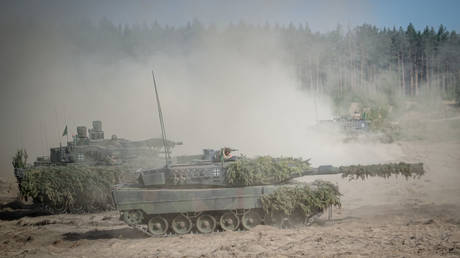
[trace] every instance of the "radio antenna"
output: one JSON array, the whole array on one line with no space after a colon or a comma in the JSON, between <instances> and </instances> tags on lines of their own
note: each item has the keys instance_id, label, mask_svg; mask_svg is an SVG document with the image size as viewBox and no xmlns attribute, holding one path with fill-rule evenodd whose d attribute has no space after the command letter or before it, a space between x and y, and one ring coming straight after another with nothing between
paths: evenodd
<instances>
[{"instance_id":1,"label":"radio antenna","mask_svg":"<svg viewBox=\"0 0 460 258\"><path fill-rule=\"evenodd\" d=\"M163 117L161 108L160 101L158 93L156 80L155 77L154 72L152 69L152 74L154 86L155 96L156 94L156 100L158 107L159 118L161 127L162 137L165 153L165 157L166 167L170 166L169 165L169 158L170 160L169 153L169 148L167 142L166 134Z\"/></svg>"}]
</instances>

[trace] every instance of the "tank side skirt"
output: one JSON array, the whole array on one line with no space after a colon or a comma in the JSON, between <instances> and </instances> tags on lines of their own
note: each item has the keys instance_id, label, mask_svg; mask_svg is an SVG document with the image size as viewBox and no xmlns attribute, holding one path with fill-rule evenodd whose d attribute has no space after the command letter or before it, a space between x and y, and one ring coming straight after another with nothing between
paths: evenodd
<instances>
[{"instance_id":1,"label":"tank side skirt","mask_svg":"<svg viewBox=\"0 0 460 258\"><path fill-rule=\"evenodd\" d=\"M208 189L171 190L173 189L164 190L154 189L132 189L126 190L119 189L113 193L118 201L117 206L120 211L137 209L142 210L147 214L158 214L181 213L191 212L214 211L261 208L260 197L264 194L273 192L279 186L254 186L251 187Z\"/></svg>"}]
</instances>

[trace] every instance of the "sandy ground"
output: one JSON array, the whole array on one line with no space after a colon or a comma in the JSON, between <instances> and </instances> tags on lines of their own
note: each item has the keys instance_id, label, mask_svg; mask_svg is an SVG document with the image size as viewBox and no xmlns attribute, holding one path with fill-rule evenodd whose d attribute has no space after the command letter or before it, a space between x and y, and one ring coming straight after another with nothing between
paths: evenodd
<instances>
[{"instance_id":1,"label":"sandy ground","mask_svg":"<svg viewBox=\"0 0 460 258\"><path fill-rule=\"evenodd\" d=\"M306 257L358 257L362 256L383 257L436 257L441 256L460 257L460 142L459 138L448 137L443 140L417 140L396 142L389 145L389 149L401 153L399 160L413 162L424 162L427 174L419 179L392 178L388 179L372 178L365 181L348 181L336 175L320 178L336 182L343 193L342 208L333 210L333 220L328 221L324 215L311 226L288 229L279 229L274 227L261 225L249 231L235 232L222 232L151 238L131 229L121 222L117 212L77 215L67 214L29 217L24 215L41 215L14 205L3 206L0 212L0 257L208 257ZM1 181L0 201L5 204L15 199L16 194L13 181ZM457 136L458 128L453 128L450 132ZM304 177L303 181L310 181L316 178Z\"/></svg>"}]
</instances>

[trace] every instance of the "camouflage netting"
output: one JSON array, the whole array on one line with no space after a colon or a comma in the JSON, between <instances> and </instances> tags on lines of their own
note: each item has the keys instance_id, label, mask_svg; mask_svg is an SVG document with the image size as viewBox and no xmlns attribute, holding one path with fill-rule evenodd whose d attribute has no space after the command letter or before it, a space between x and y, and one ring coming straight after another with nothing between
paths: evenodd
<instances>
[{"instance_id":1,"label":"camouflage netting","mask_svg":"<svg viewBox=\"0 0 460 258\"><path fill-rule=\"evenodd\" d=\"M34 203L43 204L48 208L57 212L71 211L70 212L86 211L105 210L113 208L111 193L111 189L114 184L118 183L121 172L119 167L79 166L54 166L49 167L41 167L26 169L22 180L19 186L20 192L23 197L33 199Z\"/></svg>"},{"instance_id":2,"label":"camouflage netting","mask_svg":"<svg viewBox=\"0 0 460 258\"><path fill-rule=\"evenodd\" d=\"M26 167L27 166L27 162L28 156L27 151L24 149L18 149L16 153L12 159L12 164L15 169L18 168L20 168L21 169Z\"/></svg>"},{"instance_id":3,"label":"camouflage netting","mask_svg":"<svg viewBox=\"0 0 460 258\"><path fill-rule=\"evenodd\" d=\"M226 183L236 186L262 185L279 183L285 181L294 176L301 175L302 172L309 169L310 165L308 160L297 159L293 158L273 158L269 156L263 156L255 159L251 159L245 158L238 160L227 168L226 179Z\"/></svg>"},{"instance_id":4,"label":"camouflage netting","mask_svg":"<svg viewBox=\"0 0 460 258\"><path fill-rule=\"evenodd\" d=\"M361 179L363 180L369 177L373 177L377 176L387 178L391 176L395 176L400 175L404 176L406 179L411 177L414 178L422 176L424 174L423 163L406 163L402 162L400 163L394 163L371 165L361 165L343 166L339 167L339 172L341 172L343 178L347 177L351 180L357 179Z\"/></svg>"},{"instance_id":5,"label":"camouflage netting","mask_svg":"<svg viewBox=\"0 0 460 258\"><path fill-rule=\"evenodd\" d=\"M284 186L267 195L264 195L261 200L263 209L266 215L272 218L293 217L304 219L312 217L314 215L321 213L330 206L341 207L340 198L341 195L337 186L329 182L320 180L316 180L311 184L297 184L294 186Z\"/></svg>"}]
</instances>

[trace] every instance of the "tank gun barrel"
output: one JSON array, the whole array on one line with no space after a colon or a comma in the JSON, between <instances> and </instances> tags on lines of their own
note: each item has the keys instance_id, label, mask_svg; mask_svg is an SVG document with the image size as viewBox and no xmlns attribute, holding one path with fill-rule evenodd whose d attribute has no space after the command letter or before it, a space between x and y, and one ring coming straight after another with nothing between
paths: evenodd
<instances>
[{"instance_id":1,"label":"tank gun barrel","mask_svg":"<svg viewBox=\"0 0 460 258\"><path fill-rule=\"evenodd\" d=\"M374 165L356 165L335 167L330 165L320 166L317 168L311 168L307 170L302 172L300 176L319 175L342 174L342 177L346 177L351 180L356 179L365 179L368 177L373 177L377 176L387 178L394 175L401 175L407 178L410 177L419 177L424 175L425 171L423 167L423 163L409 163L401 162L399 163L373 164Z\"/></svg>"},{"instance_id":2,"label":"tank gun barrel","mask_svg":"<svg viewBox=\"0 0 460 258\"><path fill-rule=\"evenodd\" d=\"M336 174L340 174L343 172L340 172L339 168L331 165L323 165L316 168L311 168L303 172L302 171L302 176L313 175L323 175Z\"/></svg>"}]
</instances>

